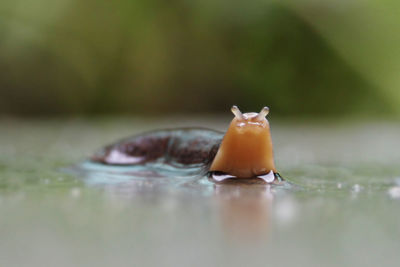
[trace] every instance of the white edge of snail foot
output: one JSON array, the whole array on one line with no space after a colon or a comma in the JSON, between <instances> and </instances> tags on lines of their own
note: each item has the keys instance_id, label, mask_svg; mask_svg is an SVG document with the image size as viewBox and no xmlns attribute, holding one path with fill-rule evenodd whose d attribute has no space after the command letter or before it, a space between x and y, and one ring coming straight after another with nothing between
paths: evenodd
<instances>
[{"instance_id":1,"label":"white edge of snail foot","mask_svg":"<svg viewBox=\"0 0 400 267\"><path fill-rule=\"evenodd\" d=\"M275 180L275 175L273 171L272 170L267 174L259 176L256 177L259 178L263 180L267 183L269 184L274 182ZM221 182L227 179L235 178L237 177L228 174L218 175L212 174L212 177L215 181L220 182Z\"/></svg>"},{"instance_id":2,"label":"white edge of snail foot","mask_svg":"<svg viewBox=\"0 0 400 267\"><path fill-rule=\"evenodd\" d=\"M216 181L219 182L223 181L227 179L233 178L237 178L234 176L226 174L222 175L218 175L212 174L212 178Z\"/></svg>"},{"instance_id":3,"label":"white edge of snail foot","mask_svg":"<svg viewBox=\"0 0 400 267\"><path fill-rule=\"evenodd\" d=\"M273 171L271 170L268 174L264 175L258 176L257 177L263 180L267 183L273 183L275 179L275 176Z\"/></svg>"}]
</instances>

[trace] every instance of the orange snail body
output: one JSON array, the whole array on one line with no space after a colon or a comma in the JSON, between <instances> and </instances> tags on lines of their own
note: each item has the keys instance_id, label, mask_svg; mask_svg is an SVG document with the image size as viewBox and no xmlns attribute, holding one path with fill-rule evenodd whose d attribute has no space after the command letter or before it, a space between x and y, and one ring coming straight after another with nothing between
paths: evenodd
<instances>
[{"instance_id":1,"label":"orange snail body","mask_svg":"<svg viewBox=\"0 0 400 267\"><path fill-rule=\"evenodd\" d=\"M270 110L266 107L259 113L246 113L242 114L236 106L232 106L232 111L235 116L230 125L223 139L219 149L210 167L210 171L215 171L222 172L240 178L249 178L254 177L272 172L276 173L273 155L273 150L269 122L265 117Z\"/></svg>"}]
</instances>

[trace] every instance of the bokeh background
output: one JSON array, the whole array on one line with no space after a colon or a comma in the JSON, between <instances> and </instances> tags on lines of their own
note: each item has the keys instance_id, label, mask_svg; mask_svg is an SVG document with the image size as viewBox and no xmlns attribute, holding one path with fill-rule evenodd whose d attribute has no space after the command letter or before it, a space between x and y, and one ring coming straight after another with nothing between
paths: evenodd
<instances>
[{"instance_id":1,"label":"bokeh background","mask_svg":"<svg viewBox=\"0 0 400 267\"><path fill-rule=\"evenodd\" d=\"M0 267L85 266L184 266L197 267L230 266L276 266L339 267L399 266L400 254L400 0L69 0L0 0ZM259 111L265 104L271 108L271 125L277 170L288 182L281 186L234 183L216 184L199 174L194 166L186 168L169 163L170 158L139 166L104 166L87 161L96 150L121 138L156 129L197 126L226 131L232 116L229 110L234 103L244 111Z\"/></svg>"},{"instance_id":2,"label":"bokeh background","mask_svg":"<svg viewBox=\"0 0 400 267\"><path fill-rule=\"evenodd\" d=\"M111 114L146 115L193 113L225 113L232 104L236 104L246 111L256 111L267 104L275 114L283 116L400 116L400 1L338 0L331 1L299 0L295 1L179 0L3 0L0 4L0 115L35 116L71 115L85 116Z\"/></svg>"}]
</instances>

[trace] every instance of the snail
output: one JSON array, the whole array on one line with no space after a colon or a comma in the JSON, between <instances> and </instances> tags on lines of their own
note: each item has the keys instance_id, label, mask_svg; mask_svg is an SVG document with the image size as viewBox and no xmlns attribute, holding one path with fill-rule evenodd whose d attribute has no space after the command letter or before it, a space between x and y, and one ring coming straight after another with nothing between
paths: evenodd
<instances>
[{"instance_id":1,"label":"snail","mask_svg":"<svg viewBox=\"0 0 400 267\"><path fill-rule=\"evenodd\" d=\"M127 166L158 162L184 168L189 167L199 167L202 173L207 175L216 182L235 179L246 180L250 178L259 178L268 183L277 183L284 181L275 168L269 122L266 118L269 112L269 108L265 107L258 113L242 113L237 106L232 106L231 111L235 115L226 133L203 128L186 128L152 131L131 137L105 147L91 157L91 161L103 164Z\"/></svg>"}]
</instances>

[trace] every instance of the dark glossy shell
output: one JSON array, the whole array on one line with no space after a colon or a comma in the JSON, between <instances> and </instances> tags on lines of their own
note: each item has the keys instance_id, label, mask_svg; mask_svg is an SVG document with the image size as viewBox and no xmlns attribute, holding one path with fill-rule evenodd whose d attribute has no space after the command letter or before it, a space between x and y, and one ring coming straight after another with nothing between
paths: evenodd
<instances>
[{"instance_id":1,"label":"dark glossy shell","mask_svg":"<svg viewBox=\"0 0 400 267\"><path fill-rule=\"evenodd\" d=\"M158 161L173 165L201 165L208 166L214 158L222 140L223 133L209 129L197 128L180 128L182 129L162 130L149 132L128 138L107 146L94 155L91 160L99 163L115 165L130 165L141 164L153 161Z\"/></svg>"}]
</instances>

